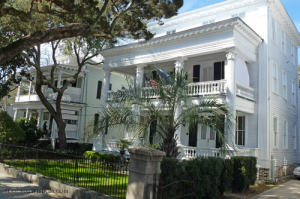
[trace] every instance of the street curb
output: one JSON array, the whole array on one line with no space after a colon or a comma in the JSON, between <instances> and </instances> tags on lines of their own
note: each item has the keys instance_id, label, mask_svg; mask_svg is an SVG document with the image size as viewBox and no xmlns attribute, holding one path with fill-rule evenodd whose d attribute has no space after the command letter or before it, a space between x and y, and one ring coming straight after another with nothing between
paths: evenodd
<instances>
[{"instance_id":1,"label":"street curb","mask_svg":"<svg viewBox=\"0 0 300 199\"><path fill-rule=\"evenodd\" d=\"M11 166L1 163L0 164L0 172L14 177L37 185L47 190L66 190L58 193L62 195L73 199L112 199L116 197L105 195L100 195L96 192L92 191L87 191L83 188L77 187L53 180L35 174L31 174L15 168ZM63 193L63 192L67 192L68 193Z\"/></svg>"}]
</instances>

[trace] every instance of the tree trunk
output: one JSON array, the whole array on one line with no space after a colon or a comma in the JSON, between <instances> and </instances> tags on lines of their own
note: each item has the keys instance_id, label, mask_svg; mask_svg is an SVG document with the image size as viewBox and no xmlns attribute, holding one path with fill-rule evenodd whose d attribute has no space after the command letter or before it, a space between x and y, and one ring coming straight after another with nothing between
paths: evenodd
<instances>
[{"instance_id":1,"label":"tree trunk","mask_svg":"<svg viewBox=\"0 0 300 199\"><path fill-rule=\"evenodd\" d=\"M59 145L59 148L62 149L67 149L66 135L65 132L66 125L63 121L62 119L57 119L59 120L55 120L58 128Z\"/></svg>"}]
</instances>

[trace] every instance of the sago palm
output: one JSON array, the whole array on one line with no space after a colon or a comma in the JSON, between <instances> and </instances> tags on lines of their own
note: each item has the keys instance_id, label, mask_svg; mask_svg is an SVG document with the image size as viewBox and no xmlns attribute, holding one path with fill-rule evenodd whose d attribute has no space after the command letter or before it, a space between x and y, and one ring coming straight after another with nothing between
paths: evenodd
<instances>
[{"instance_id":1,"label":"sago palm","mask_svg":"<svg viewBox=\"0 0 300 199\"><path fill-rule=\"evenodd\" d=\"M204 97L196 103L192 103L187 96L189 87L186 78L186 74L179 72L167 78L158 78L157 83L154 88L143 89L135 86L125 90L120 90L115 93L113 98L109 100L107 105L101 108L99 120L95 125L96 134L103 133L110 133L116 130L123 132L130 131L130 138L138 138L142 137L147 138L148 130L153 121L157 121L156 132L161 150L165 152L167 157L178 157L179 153L179 146L177 146L177 141L178 137L175 134L180 125L187 123L191 126L195 126L198 124L205 125L214 129L220 142L222 145L222 149L226 149L226 146L230 146L232 143L227 142L224 132L224 128L234 128L234 122L230 110L225 103L221 103L214 97ZM181 114L175 116L176 109L181 108ZM152 96L154 95L157 96L155 100ZM226 114L226 122L223 120Z\"/></svg>"}]
</instances>

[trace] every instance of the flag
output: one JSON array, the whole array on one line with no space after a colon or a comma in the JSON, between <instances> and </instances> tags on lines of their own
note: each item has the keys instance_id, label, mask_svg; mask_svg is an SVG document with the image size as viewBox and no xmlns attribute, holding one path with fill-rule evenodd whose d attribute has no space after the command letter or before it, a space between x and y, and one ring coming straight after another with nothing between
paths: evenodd
<instances>
[{"instance_id":1,"label":"flag","mask_svg":"<svg viewBox=\"0 0 300 199\"><path fill-rule=\"evenodd\" d=\"M173 82L169 75L160 69L157 68L157 72L158 71L160 76L162 80L166 80L168 82L172 84Z\"/></svg>"},{"instance_id":2,"label":"flag","mask_svg":"<svg viewBox=\"0 0 300 199\"><path fill-rule=\"evenodd\" d=\"M146 76L144 74L145 80L146 80L148 84L152 86L152 88L157 89L158 87L158 83L154 80L150 78L150 79Z\"/></svg>"}]
</instances>

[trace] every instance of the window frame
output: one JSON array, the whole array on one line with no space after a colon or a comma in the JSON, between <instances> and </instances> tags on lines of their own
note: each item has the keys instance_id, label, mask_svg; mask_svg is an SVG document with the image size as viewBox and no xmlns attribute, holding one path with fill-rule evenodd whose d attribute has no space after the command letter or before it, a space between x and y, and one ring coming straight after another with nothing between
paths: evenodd
<instances>
[{"instance_id":1,"label":"window frame","mask_svg":"<svg viewBox=\"0 0 300 199\"><path fill-rule=\"evenodd\" d=\"M287 74L284 69L283 71L282 69L282 79L283 93L283 97L286 101L287 99Z\"/></svg>"},{"instance_id":2,"label":"window frame","mask_svg":"<svg viewBox=\"0 0 300 199\"><path fill-rule=\"evenodd\" d=\"M278 95L279 95L278 90L278 66L276 62L274 61L273 60L273 65L272 70L273 74L272 72L273 76L273 82L272 86L273 88L273 92L277 94ZM275 73L276 77L274 75ZM276 87L275 85L276 82ZM275 72L274 70L275 68Z\"/></svg>"},{"instance_id":3,"label":"window frame","mask_svg":"<svg viewBox=\"0 0 300 199\"><path fill-rule=\"evenodd\" d=\"M295 106L296 106L296 83L293 79L292 81L292 105Z\"/></svg>"},{"instance_id":4,"label":"window frame","mask_svg":"<svg viewBox=\"0 0 300 199\"><path fill-rule=\"evenodd\" d=\"M297 150L297 126L294 122L294 129L293 142L294 140L293 145L293 149L296 150Z\"/></svg>"},{"instance_id":5,"label":"window frame","mask_svg":"<svg viewBox=\"0 0 300 199\"><path fill-rule=\"evenodd\" d=\"M236 124L235 137L235 143L237 146L241 146L245 147L246 145L246 116L242 115L240 115L236 117L236 122L237 126ZM239 118L243 118L243 120L244 124L243 122L244 129L240 130L239 129L239 125L238 127L239 122ZM239 132L243 133L242 134L242 144L239 144Z\"/></svg>"},{"instance_id":6,"label":"window frame","mask_svg":"<svg viewBox=\"0 0 300 199\"><path fill-rule=\"evenodd\" d=\"M284 120L284 124L283 129L284 127L283 136L283 149L288 149L288 124L287 120Z\"/></svg>"},{"instance_id":7,"label":"window frame","mask_svg":"<svg viewBox=\"0 0 300 199\"><path fill-rule=\"evenodd\" d=\"M272 30L272 39L275 44L276 44L276 21L274 17L272 17L272 28L271 26Z\"/></svg>"},{"instance_id":8,"label":"window frame","mask_svg":"<svg viewBox=\"0 0 300 199\"><path fill-rule=\"evenodd\" d=\"M281 49L284 54L286 54L286 38L284 30L282 30L281 41Z\"/></svg>"},{"instance_id":9,"label":"window frame","mask_svg":"<svg viewBox=\"0 0 300 199\"><path fill-rule=\"evenodd\" d=\"M278 148L279 141L278 138L279 137L278 134L278 124L279 120L278 117L274 116L273 119L273 146L275 149ZM276 120L276 130L275 127L275 118Z\"/></svg>"},{"instance_id":10,"label":"window frame","mask_svg":"<svg viewBox=\"0 0 300 199\"><path fill-rule=\"evenodd\" d=\"M207 138L207 126L203 125L201 125L201 131L200 136L201 140L206 140ZM205 129L205 133L203 133L204 131L203 130Z\"/></svg>"}]
</instances>

